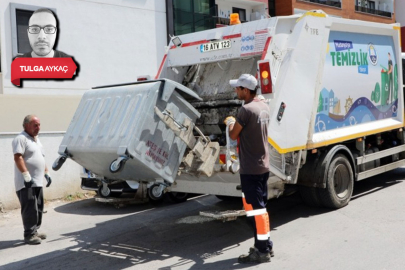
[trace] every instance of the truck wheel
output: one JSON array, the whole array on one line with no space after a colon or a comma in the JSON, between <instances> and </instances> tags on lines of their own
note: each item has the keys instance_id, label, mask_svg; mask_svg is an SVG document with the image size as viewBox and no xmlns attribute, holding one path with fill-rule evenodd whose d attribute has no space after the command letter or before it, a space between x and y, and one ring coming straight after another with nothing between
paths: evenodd
<instances>
[{"instance_id":1,"label":"truck wheel","mask_svg":"<svg viewBox=\"0 0 405 270\"><path fill-rule=\"evenodd\" d=\"M62 166L66 160L66 156L59 156L54 162L52 166L52 168L54 171L58 171Z\"/></svg>"},{"instance_id":2,"label":"truck wheel","mask_svg":"<svg viewBox=\"0 0 405 270\"><path fill-rule=\"evenodd\" d=\"M318 192L318 189L314 187L303 186L299 186L299 192L304 203L310 206L314 206L317 207L322 205L317 190Z\"/></svg>"},{"instance_id":3,"label":"truck wheel","mask_svg":"<svg viewBox=\"0 0 405 270\"><path fill-rule=\"evenodd\" d=\"M322 204L326 207L337 209L346 206L349 202L352 195L354 182L354 178L352 168L350 163L346 157L341 154L337 154L332 160L329 166L327 174L326 185L326 189L318 189L319 194Z\"/></svg>"},{"instance_id":4,"label":"truck wheel","mask_svg":"<svg viewBox=\"0 0 405 270\"><path fill-rule=\"evenodd\" d=\"M116 198L120 197L122 194L122 192L111 192L110 196Z\"/></svg>"},{"instance_id":5,"label":"truck wheel","mask_svg":"<svg viewBox=\"0 0 405 270\"><path fill-rule=\"evenodd\" d=\"M187 201L189 195L188 193L180 192L168 192L167 195L170 201L174 202L175 203L181 203Z\"/></svg>"},{"instance_id":6,"label":"truck wheel","mask_svg":"<svg viewBox=\"0 0 405 270\"><path fill-rule=\"evenodd\" d=\"M110 164L109 169L111 173L116 173L122 170L124 166L125 162L124 158L123 160L119 161L117 159L115 160Z\"/></svg>"},{"instance_id":7,"label":"truck wheel","mask_svg":"<svg viewBox=\"0 0 405 270\"><path fill-rule=\"evenodd\" d=\"M160 185L158 184L153 184L152 186L148 188L148 194L149 198L152 203L158 203L163 201L164 193L163 191L160 191Z\"/></svg>"}]
</instances>

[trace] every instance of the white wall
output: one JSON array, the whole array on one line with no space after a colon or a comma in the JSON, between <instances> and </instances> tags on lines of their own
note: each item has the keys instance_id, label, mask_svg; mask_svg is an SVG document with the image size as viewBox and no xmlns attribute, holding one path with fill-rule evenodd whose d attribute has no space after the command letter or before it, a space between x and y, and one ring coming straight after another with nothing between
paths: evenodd
<instances>
[{"instance_id":1,"label":"white wall","mask_svg":"<svg viewBox=\"0 0 405 270\"><path fill-rule=\"evenodd\" d=\"M19 0L7 1L1 0L0 4L1 44L3 79L3 94L43 94L47 95L64 94L81 94L85 90L95 86L135 81L137 76L141 74L148 74L154 77L164 54L164 47L167 43L165 1L161 0L118 1L110 0L99 0L95 1L85 0L80 1L72 0ZM10 81L10 67L12 60L12 41L10 7L10 2L18 4L55 8L59 23L59 40L57 49L73 56L80 66L79 76L73 81L23 81L23 88L14 87Z\"/></svg>"},{"instance_id":2,"label":"white wall","mask_svg":"<svg viewBox=\"0 0 405 270\"><path fill-rule=\"evenodd\" d=\"M401 27L405 27L405 1L403 0L395 0L395 13L396 21L400 23L401 25ZM401 46L405 46L404 44Z\"/></svg>"},{"instance_id":3,"label":"white wall","mask_svg":"<svg viewBox=\"0 0 405 270\"><path fill-rule=\"evenodd\" d=\"M264 8L265 8L264 4L259 2L250 1L250 3L237 2L233 3L228 1L225 1L217 0L216 3L218 6L218 16L220 17L227 18L231 17L229 16L232 12L232 8L234 7L244 9L246 10L246 20L250 22L251 18L252 10L256 11L262 14L265 12Z\"/></svg>"}]
</instances>

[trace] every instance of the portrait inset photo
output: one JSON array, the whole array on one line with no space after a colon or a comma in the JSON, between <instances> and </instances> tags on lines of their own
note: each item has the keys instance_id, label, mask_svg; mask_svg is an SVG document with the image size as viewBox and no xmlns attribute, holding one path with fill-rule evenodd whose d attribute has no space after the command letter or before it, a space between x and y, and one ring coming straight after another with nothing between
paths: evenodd
<instances>
[{"instance_id":1,"label":"portrait inset photo","mask_svg":"<svg viewBox=\"0 0 405 270\"><path fill-rule=\"evenodd\" d=\"M63 52L55 50L54 47L58 32L57 20L54 14L51 10L44 8L40 8L33 13L29 20L29 24L28 26L27 33L29 41L32 51L26 53L18 57L30 57L35 58L42 57L53 58L68 57L72 57Z\"/></svg>"},{"instance_id":2,"label":"portrait inset photo","mask_svg":"<svg viewBox=\"0 0 405 270\"><path fill-rule=\"evenodd\" d=\"M40 8L33 12L31 16L27 16L28 22L28 27L26 31L28 38L23 47L25 47L21 54L14 58L11 64L11 81L13 85L22 87L21 79L38 79L67 80L74 79L78 74L78 64L75 62L74 57L55 49L54 48L58 38L58 20L54 13L49 9L45 8ZM29 49L31 47L31 51L23 53ZM25 34L25 29L20 34Z\"/></svg>"}]
</instances>

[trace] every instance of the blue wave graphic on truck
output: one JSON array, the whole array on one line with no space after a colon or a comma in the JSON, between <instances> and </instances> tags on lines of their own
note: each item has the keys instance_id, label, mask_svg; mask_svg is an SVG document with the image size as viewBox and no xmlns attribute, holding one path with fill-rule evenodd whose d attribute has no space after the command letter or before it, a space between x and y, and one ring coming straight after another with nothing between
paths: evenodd
<instances>
[{"instance_id":1,"label":"blue wave graphic on truck","mask_svg":"<svg viewBox=\"0 0 405 270\"><path fill-rule=\"evenodd\" d=\"M397 113L398 103L398 73L397 58L393 50L394 42L392 37L379 35L370 35L337 31L331 31L326 52L321 91L319 93L319 98L313 127L315 133L386 119L400 117Z\"/></svg>"},{"instance_id":2,"label":"blue wave graphic on truck","mask_svg":"<svg viewBox=\"0 0 405 270\"><path fill-rule=\"evenodd\" d=\"M376 106L367 98L362 97L354 101L345 115L338 115L328 112L322 112L317 114L315 122L315 132L321 132L334 129L339 128L347 127L369 122L393 117L397 116L398 100L389 105L383 105Z\"/></svg>"}]
</instances>

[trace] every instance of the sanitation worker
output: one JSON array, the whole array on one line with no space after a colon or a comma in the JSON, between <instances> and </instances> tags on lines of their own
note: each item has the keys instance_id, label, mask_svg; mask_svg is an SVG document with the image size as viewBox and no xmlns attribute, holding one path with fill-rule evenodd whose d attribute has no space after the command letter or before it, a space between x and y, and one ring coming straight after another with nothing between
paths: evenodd
<instances>
[{"instance_id":1,"label":"sanitation worker","mask_svg":"<svg viewBox=\"0 0 405 270\"><path fill-rule=\"evenodd\" d=\"M235 89L238 99L244 101L244 105L239 110L236 119L232 116L227 117L224 122L229 128L229 134L231 139L235 140L239 137L240 173L243 205L248 219L253 228L254 234L254 247L251 247L247 255L241 255L238 259L238 263L257 263L270 262L272 256L274 256L273 248L273 244L270 238L270 225L269 218L266 207L267 201L267 181L269 177L269 158L267 136L267 132L270 114L268 105L261 99L256 96L257 88L257 81L255 77L249 74L242 74L238 79L230 80L230 85Z\"/></svg>"},{"instance_id":2,"label":"sanitation worker","mask_svg":"<svg viewBox=\"0 0 405 270\"><path fill-rule=\"evenodd\" d=\"M37 232L42 222L42 217L44 205L43 194L43 182L44 176L48 183L47 188L51 183L51 178L49 177L47 167L45 163L44 155L42 145L38 138L38 134L40 130L40 119L34 115L29 115L24 118L23 123L24 130L14 139L12 143L15 165L15 186L17 195L21 205L21 212L24 229L24 239L25 243L32 245L41 243L41 240L46 239L46 234Z\"/></svg>"}]
</instances>

